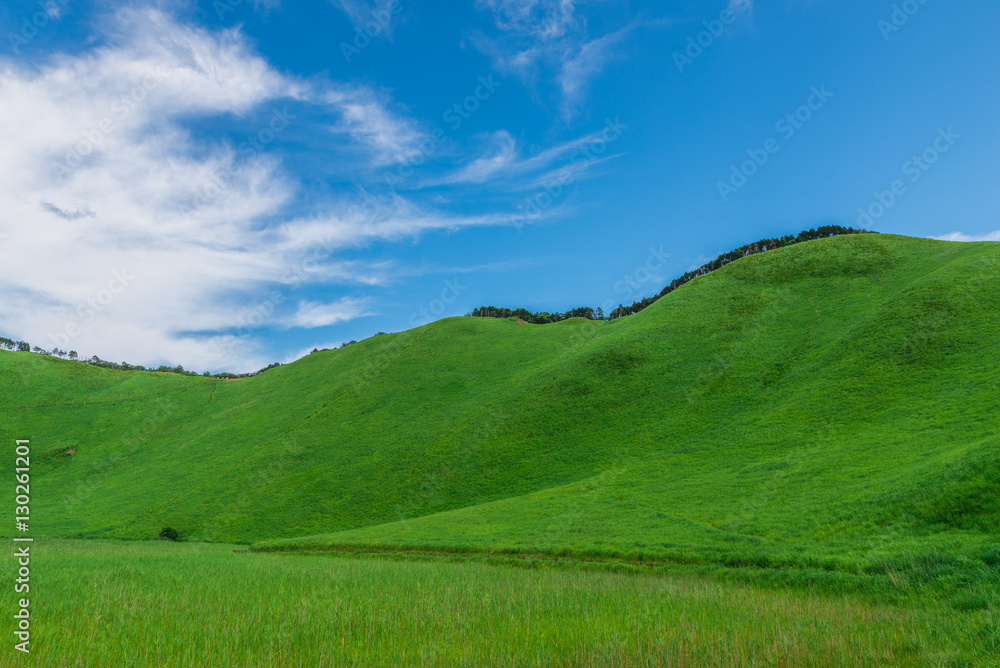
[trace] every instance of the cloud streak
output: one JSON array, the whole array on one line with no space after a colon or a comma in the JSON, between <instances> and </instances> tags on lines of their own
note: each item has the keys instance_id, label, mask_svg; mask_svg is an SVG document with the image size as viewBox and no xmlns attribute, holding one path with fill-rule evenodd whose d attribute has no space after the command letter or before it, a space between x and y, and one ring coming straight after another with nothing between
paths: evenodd
<instances>
[{"instance_id":1,"label":"cloud streak","mask_svg":"<svg viewBox=\"0 0 1000 668\"><path fill-rule=\"evenodd\" d=\"M366 300L345 297L332 303L321 303L304 300L299 302L296 313L286 324L287 328L298 327L309 329L328 326L362 317L371 314L366 308Z\"/></svg>"},{"instance_id":2,"label":"cloud streak","mask_svg":"<svg viewBox=\"0 0 1000 668\"><path fill-rule=\"evenodd\" d=\"M430 182L431 185L481 184L486 183L511 190L522 190L528 188L536 188L547 179L542 173L558 165L558 169L573 169L577 175L599 162L595 160L579 160L579 155L586 147L602 140L602 132L590 133L548 148L530 156L522 156L516 141L506 130L500 130L484 138L484 154L461 167Z\"/></svg>"},{"instance_id":3,"label":"cloud streak","mask_svg":"<svg viewBox=\"0 0 1000 668\"><path fill-rule=\"evenodd\" d=\"M558 80L563 94L561 106L563 116L569 118L576 114L584 96L590 80L599 75L606 63L612 58L614 48L623 41L635 26L630 25L617 31L585 43L564 59Z\"/></svg>"},{"instance_id":4,"label":"cloud streak","mask_svg":"<svg viewBox=\"0 0 1000 668\"><path fill-rule=\"evenodd\" d=\"M589 82L599 75L614 55L615 50L634 28L635 22L619 30L594 38L588 36L587 23L579 13L576 0L477 0L477 8L492 12L494 24L499 34L496 38L481 36L475 40L478 48L493 60L494 66L502 72L517 75L533 86L540 72L551 72L557 83L560 96L559 106L564 119L569 120L576 115L585 95Z\"/></svg>"},{"instance_id":5,"label":"cloud streak","mask_svg":"<svg viewBox=\"0 0 1000 668\"><path fill-rule=\"evenodd\" d=\"M933 237L935 239L940 240L966 242L993 241L1000 241L1000 230L983 235L967 235L960 232L953 232L945 235Z\"/></svg>"},{"instance_id":6,"label":"cloud streak","mask_svg":"<svg viewBox=\"0 0 1000 668\"><path fill-rule=\"evenodd\" d=\"M325 193L302 212L299 202L304 185L284 163L283 142L294 134L319 137L324 131L335 140L323 148L331 170L369 169L401 159L423 135L413 123L393 109L386 93L374 89L321 80L303 81L273 69L238 30L210 31L185 24L160 11L125 9L102 21L101 45L76 55L56 55L34 68L0 59L0 138L5 148L0 170L0 284L7 296L0 306L0 329L45 348L58 347L146 365L182 363L189 368L249 371L270 362L265 347L254 334L232 335L248 305L275 291L287 295L266 326L315 328L345 322L369 312L359 296L321 303L295 292L310 284L359 286L383 284L389 268L340 259L339 252L365 244L412 238L429 231L511 223L508 217L443 215L394 196L362 208L348 192ZM230 129L206 133L205 120Z\"/></svg>"}]
</instances>

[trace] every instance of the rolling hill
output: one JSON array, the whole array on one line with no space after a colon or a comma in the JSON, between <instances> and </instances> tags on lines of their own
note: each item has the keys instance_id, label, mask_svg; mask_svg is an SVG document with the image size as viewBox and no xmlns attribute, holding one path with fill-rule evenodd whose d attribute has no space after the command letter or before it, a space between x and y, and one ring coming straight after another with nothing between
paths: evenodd
<instances>
[{"instance_id":1,"label":"rolling hill","mask_svg":"<svg viewBox=\"0 0 1000 668\"><path fill-rule=\"evenodd\" d=\"M25 353L0 352L0 417L8 440L30 438L33 451L33 532L54 537L146 539L171 525L187 540L253 543L264 549L356 547L561 555L738 565L803 566L858 572L918 561L983 567L1000 561L1000 243L963 244L885 235L850 235L818 240L750 256L692 281L636 315L605 323L578 319L540 326L487 318L454 318L313 355L248 380L230 381L147 372L122 372Z\"/></svg>"}]
</instances>

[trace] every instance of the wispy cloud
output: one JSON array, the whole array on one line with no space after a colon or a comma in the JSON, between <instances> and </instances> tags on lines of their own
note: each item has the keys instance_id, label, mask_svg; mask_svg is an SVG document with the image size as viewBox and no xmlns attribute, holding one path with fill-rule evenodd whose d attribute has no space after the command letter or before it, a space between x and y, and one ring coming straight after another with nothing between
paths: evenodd
<instances>
[{"instance_id":1,"label":"wispy cloud","mask_svg":"<svg viewBox=\"0 0 1000 668\"><path fill-rule=\"evenodd\" d=\"M331 303L321 303L304 300L299 302L295 313L287 323L286 327L316 328L323 327L369 315L371 314L367 309L367 300L346 297Z\"/></svg>"},{"instance_id":2,"label":"wispy cloud","mask_svg":"<svg viewBox=\"0 0 1000 668\"><path fill-rule=\"evenodd\" d=\"M983 235L967 235L960 232L953 232L945 235L934 237L933 238L940 240L966 242L989 241L1000 241L1000 230Z\"/></svg>"},{"instance_id":3,"label":"wispy cloud","mask_svg":"<svg viewBox=\"0 0 1000 668\"><path fill-rule=\"evenodd\" d=\"M50 0L42 5L43 9L48 17L51 19L57 20L62 17L62 8L58 3L53 0Z\"/></svg>"},{"instance_id":4,"label":"wispy cloud","mask_svg":"<svg viewBox=\"0 0 1000 668\"><path fill-rule=\"evenodd\" d=\"M426 136L414 123L387 109L387 102L371 89L348 88L327 92L326 101L339 109L341 113L341 121L329 129L333 132L347 135L360 145L371 150L371 166L378 167L401 162L418 152L420 143Z\"/></svg>"},{"instance_id":5,"label":"wispy cloud","mask_svg":"<svg viewBox=\"0 0 1000 668\"><path fill-rule=\"evenodd\" d=\"M269 246L285 253L307 253L315 249L342 249L362 246L376 240L393 241L412 240L427 232L475 227L511 225L518 221L514 213L501 213L476 216L468 215L451 215L425 209L399 196L395 195L375 202L366 207L351 206L335 213L291 220L276 226L269 238Z\"/></svg>"},{"instance_id":6,"label":"wispy cloud","mask_svg":"<svg viewBox=\"0 0 1000 668\"><path fill-rule=\"evenodd\" d=\"M551 73L560 91L560 108L564 118L569 119L576 115L590 81L599 74L614 54L614 50L635 26L635 22L619 30L594 38L588 35L587 21L579 14L575 0L477 0L478 8L492 12L498 35L494 37L479 36L473 41L481 51L492 59L495 67L502 72L519 76L531 85L535 85L540 73Z\"/></svg>"},{"instance_id":7,"label":"wispy cloud","mask_svg":"<svg viewBox=\"0 0 1000 668\"><path fill-rule=\"evenodd\" d=\"M482 154L454 172L437 179L433 183L438 184L483 183L511 170L517 164L518 156L517 142L507 130L500 130L480 137L484 148Z\"/></svg>"},{"instance_id":8,"label":"wispy cloud","mask_svg":"<svg viewBox=\"0 0 1000 668\"><path fill-rule=\"evenodd\" d=\"M572 169L575 177L600 161L591 159L578 159L583 149L601 139L601 132L590 133L556 145L531 155L523 156L515 139L506 131L501 130L484 137L484 147L481 155L465 165L434 180L430 184L446 184L453 185L465 183L481 184L486 183L514 190L537 187L546 180L545 173L555 166L557 170Z\"/></svg>"},{"instance_id":9,"label":"wispy cloud","mask_svg":"<svg viewBox=\"0 0 1000 668\"><path fill-rule=\"evenodd\" d=\"M624 40L634 27L633 23L615 32L582 44L563 61L559 81L563 96L561 107L564 117L571 117L575 115L591 79L598 75L612 56L614 47Z\"/></svg>"},{"instance_id":10,"label":"wispy cloud","mask_svg":"<svg viewBox=\"0 0 1000 668\"><path fill-rule=\"evenodd\" d=\"M550 40L563 37L581 21L575 13L576 5L575 0L477 0L478 7L492 10L497 27L505 31L530 35L539 40Z\"/></svg>"},{"instance_id":11,"label":"wispy cloud","mask_svg":"<svg viewBox=\"0 0 1000 668\"><path fill-rule=\"evenodd\" d=\"M247 307L278 290L289 294L277 307L294 326L313 327L361 316L367 310L347 298L322 304L291 292L307 284L378 285L390 268L341 259L341 252L361 244L415 237L428 231L511 223L510 216L448 216L395 197L362 208L348 192L324 192L303 208L301 179L284 162L275 130L319 137L324 126L343 139L326 157L330 163L386 164L409 152L421 133L380 91L333 81L304 81L280 72L259 56L239 30L211 31L194 27L160 11L126 9L101 22L100 45L75 55L56 55L34 67L0 59L0 142L5 147L0 173L0 285L6 297L0 304L0 330L49 349L68 336L61 348L144 364L169 363L202 369L253 370L270 361L254 336L230 335ZM274 143L266 150L221 132L198 133L192 125L204 119Z\"/></svg>"},{"instance_id":12,"label":"wispy cloud","mask_svg":"<svg viewBox=\"0 0 1000 668\"><path fill-rule=\"evenodd\" d=\"M394 29L397 15L401 12L401 0L329 0L346 14L353 25L360 28L373 21L379 28L376 34L391 39Z\"/></svg>"}]
</instances>

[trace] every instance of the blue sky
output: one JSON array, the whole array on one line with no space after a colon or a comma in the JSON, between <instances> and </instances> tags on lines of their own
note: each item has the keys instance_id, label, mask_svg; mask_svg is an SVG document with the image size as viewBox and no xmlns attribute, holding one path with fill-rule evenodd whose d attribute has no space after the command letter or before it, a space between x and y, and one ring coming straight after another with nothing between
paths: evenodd
<instances>
[{"instance_id":1,"label":"blue sky","mask_svg":"<svg viewBox=\"0 0 1000 668\"><path fill-rule=\"evenodd\" d=\"M0 10L0 131L5 158L0 165L0 331L37 345L143 364L180 364L193 369L245 371L383 331L397 331L486 304L552 311L630 303L712 256L751 241L827 224L854 225L914 236L1000 240L998 39L1000 8L995 2L830 0L625 2L557 0L473 0L443 4L416 0L80 2L5 2Z\"/></svg>"}]
</instances>

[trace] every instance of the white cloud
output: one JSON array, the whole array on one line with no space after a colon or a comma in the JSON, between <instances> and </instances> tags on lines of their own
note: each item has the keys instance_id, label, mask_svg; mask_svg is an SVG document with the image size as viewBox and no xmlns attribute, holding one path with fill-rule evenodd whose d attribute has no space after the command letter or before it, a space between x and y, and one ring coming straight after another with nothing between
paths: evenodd
<instances>
[{"instance_id":1,"label":"white cloud","mask_svg":"<svg viewBox=\"0 0 1000 668\"><path fill-rule=\"evenodd\" d=\"M527 157L522 156L513 137L506 131L501 130L486 137L484 154L462 167L435 180L431 184L489 183L515 189L544 187L548 177L538 173L562 162L551 176L568 174L563 170L570 170L573 179L611 155L599 159L586 153L587 146L602 142L601 132L590 133L554 146Z\"/></svg>"},{"instance_id":2,"label":"white cloud","mask_svg":"<svg viewBox=\"0 0 1000 668\"><path fill-rule=\"evenodd\" d=\"M277 226L271 240L271 247L280 252L307 249L312 253L324 253L331 249L358 247L376 240L400 241L415 238L426 232L438 230L454 230L466 227L479 227L514 224L519 219L515 213L492 214L479 216L451 216L425 210L398 196L393 196L383 200L374 202L366 208L352 207L334 214L292 220Z\"/></svg>"},{"instance_id":3,"label":"white cloud","mask_svg":"<svg viewBox=\"0 0 1000 668\"><path fill-rule=\"evenodd\" d=\"M304 300L299 302L297 310L288 323L287 327L318 328L352 320L369 314L366 300L346 297L331 303L321 303Z\"/></svg>"},{"instance_id":4,"label":"white cloud","mask_svg":"<svg viewBox=\"0 0 1000 668\"><path fill-rule=\"evenodd\" d=\"M600 157L589 157L564 164L543 173L531 182L528 187L535 190L552 188L556 189L559 184L573 183L585 177L587 172L606 162L619 158L623 154L619 153Z\"/></svg>"},{"instance_id":5,"label":"white cloud","mask_svg":"<svg viewBox=\"0 0 1000 668\"><path fill-rule=\"evenodd\" d=\"M122 10L104 24L103 45L73 56L61 55L30 69L10 60L0 60L0 140L5 158L0 161L0 251L0 332L45 348L59 348L139 364L178 363L197 369L253 370L270 361L252 334L231 335L248 312L276 291L310 283L380 284L386 267L338 260L337 251L376 240L408 238L429 230L509 223L511 217L443 217L395 198L366 209L332 198L313 205L315 213L291 215L300 187L276 151L251 149L245 142L235 147L224 135L196 136L190 128L192 118L226 119L226 125L251 127L270 139L283 132L320 133L304 118L290 118L303 106L330 117L347 144L339 155L377 166L405 154L419 134L404 117L388 109L384 93L323 82L306 83L278 72L261 58L238 30L211 32L180 23L159 11ZM334 310L309 307L294 316L302 326L334 317ZM338 318L358 317L344 301Z\"/></svg>"},{"instance_id":6,"label":"white cloud","mask_svg":"<svg viewBox=\"0 0 1000 668\"><path fill-rule=\"evenodd\" d=\"M604 66L613 55L613 47L623 40L632 29L631 25L615 32L585 43L578 48L575 53L564 60L559 78L559 83L563 93L562 110L564 117L573 117L586 91L586 87L591 79L600 73Z\"/></svg>"},{"instance_id":7,"label":"white cloud","mask_svg":"<svg viewBox=\"0 0 1000 668\"><path fill-rule=\"evenodd\" d=\"M511 170L516 165L518 153L516 140L504 129L484 136L485 154L475 159L455 172L435 181L435 183L457 184L462 183L483 183Z\"/></svg>"},{"instance_id":8,"label":"white cloud","mask_svg":"<svg viewBox=\"0 0 1000 668\"><path fill-rule=\"evenodd\" d=\"M540 72L551 72L561 93L560 109L564 118L572 119L583 100L589 81L599 74L612 56L615 48L634 27L634 23L619 30L596 38L589 38L586 21L579 15L576 0L477 0L477 7L493 11L494 22L500 33L499 38L493 39L480 36L475 41L477 47L493 60L494 67L502 72L517 75L533 86Z\"/></svg>"},{"instance_id":9,"label":"white cloud","mask_svg":"<svg viewBox=\"0 0 1000 668\"><path fill-rule=\"evenodd\" d=\"M333 4L340 8L348 17L355 27L363 29L370 28L369 36L377 36L382 35L391 39L400 11L402 0L330 0ZM372 22L379 29L369 26Z\"/></svg>"},{"instance_id":10,"label":"white cloud","mask_svg":"<svg viewBox=\"0 0 1000 668\"><path fill-rule=\"evenodd\" d=\"M529 34L537 39L546 40L562 37L580 21L575 14L575 0L477 0L477 6L491 10L498 28L506 31Z\"/></svg>"},{"instance_id":11,"label":"white cloud","mask_svg":"<svg viewBox=\"0 0 1000 668\"><path fill-rule=\"evenodd\" d=\"M426 135L412 123L387 109L387 101L379 99L374 91L361 89L346 89L328 92L325 101L341 109L342 119L340 123L330 128L332 132L346 134L356 142L372 151L371 166L378 167L402 162L420 152L419 145Z\"/></svg>"},{"instance_id":12,"label":"white cloud","mask_svg":"<svg viewBox=\"0 0 1000 668\"><path fill-rule=\"evenodd\" d=\"M932 237L935 239L949 241L969 242L986 241L1000 241L1000 230L983 235L967 235L960 232L953 232L942 236Z\"/></svg>"},{"instance_id":13,"label":"white cloud","mask_svg":"<svg viewBox=\"0 0 1000 668\"><path fill-rule=\"evenodd\" d=\"M51 19L57 20L61 18L62 14L62 7L53 0L44 3L43 8L47 16Z\"/></svg>"}]
</instances>

